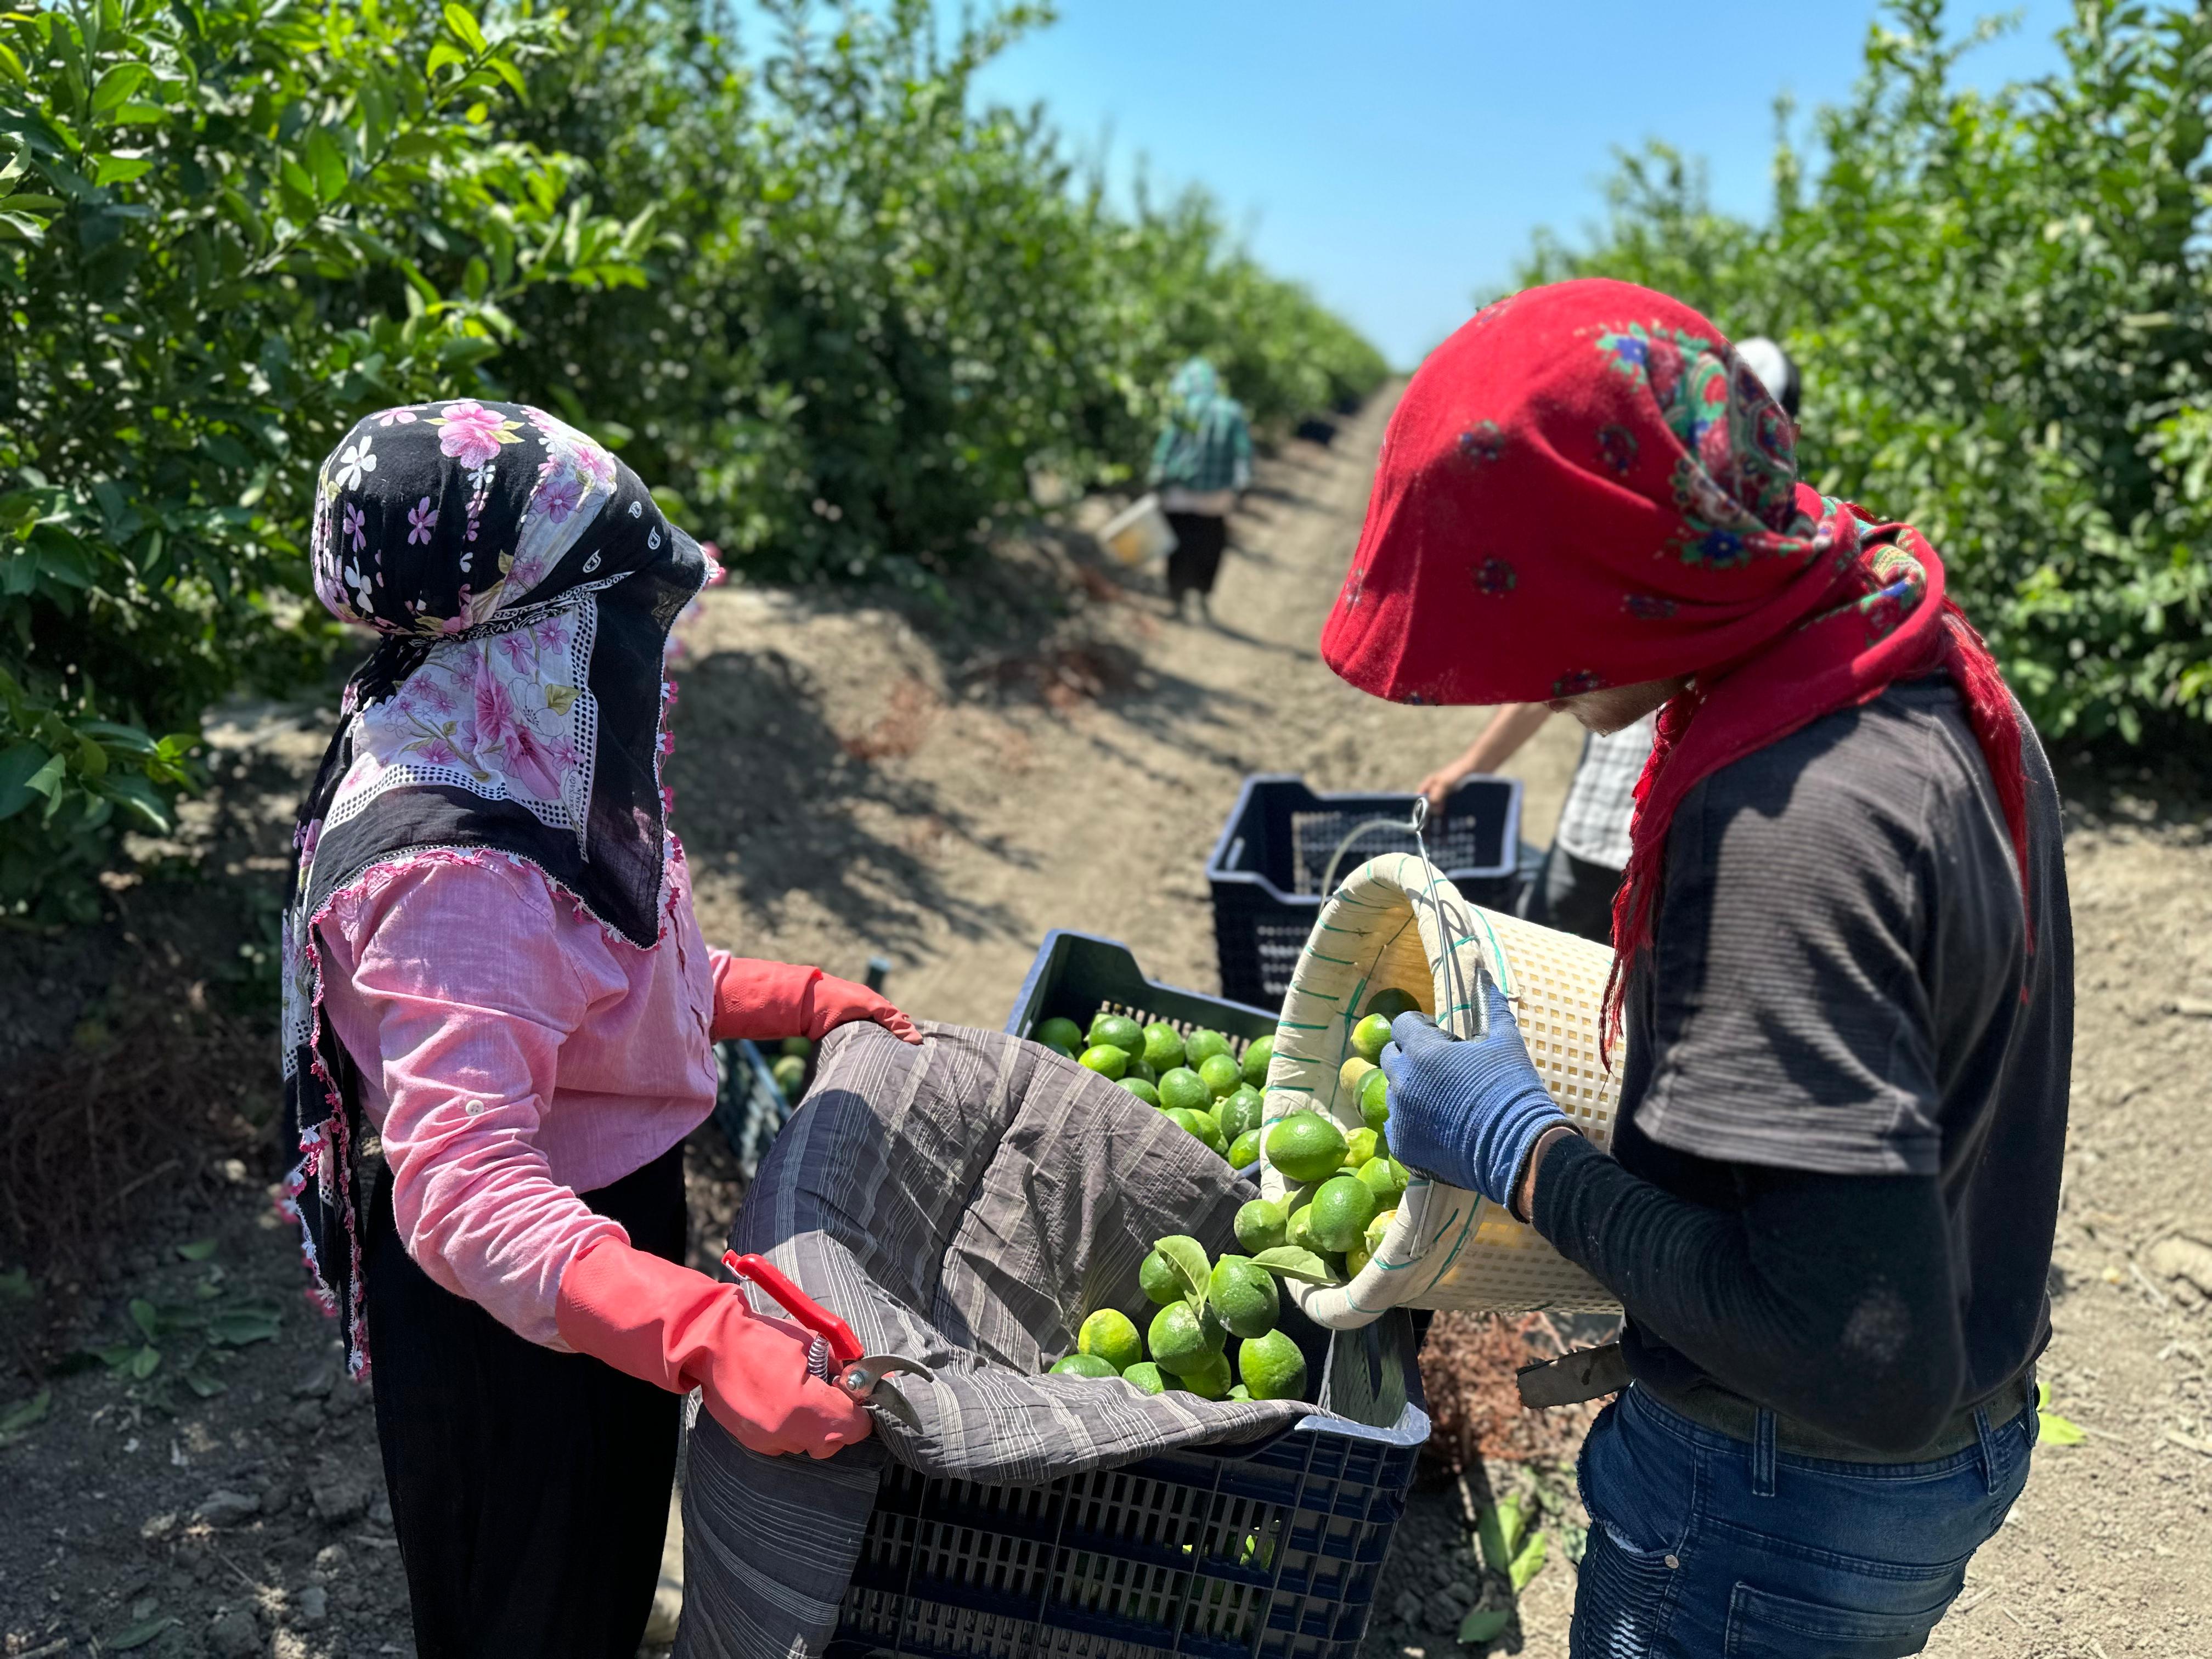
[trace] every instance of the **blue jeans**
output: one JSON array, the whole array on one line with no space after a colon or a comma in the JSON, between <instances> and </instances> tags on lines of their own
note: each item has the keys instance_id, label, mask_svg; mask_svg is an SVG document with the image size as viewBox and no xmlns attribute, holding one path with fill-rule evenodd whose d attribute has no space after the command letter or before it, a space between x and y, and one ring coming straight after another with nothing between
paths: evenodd
<instances>
[{"instance_id":1,"label":"blue jeans","mask_svg":"<svg viewBox=\"0 0 2212 1659\"><path fill-rule=\"evenodd\" d=\"M1580 1490L1592 1522L1580 1576L1569 1650L1574 1659L1878 1659L1917 1653L1960 1590L1971 1554L1996 1532L2025 1483L2038 1420L2032 1407L2000 1426L1978 1415L1979 1443L1940 1460L1906 1465L1822 1461L1775 1452L1770 1416L1761 1415L1759 1442L1741 1441L1693 1423L1633 1386L1606 1408L1590 1431L1579 1462Z\"/></svg>"}]
</instances>

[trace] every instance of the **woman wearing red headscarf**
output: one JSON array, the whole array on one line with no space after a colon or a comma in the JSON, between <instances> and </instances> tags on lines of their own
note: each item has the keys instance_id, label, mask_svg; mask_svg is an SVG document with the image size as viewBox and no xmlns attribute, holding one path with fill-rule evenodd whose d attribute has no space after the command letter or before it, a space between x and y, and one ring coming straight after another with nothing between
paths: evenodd
<instances>
[{"instance_id":1,"label":"woman wearing red headscarf","mask_svg":"<svg viewBox=\"0 0 2212 1659\"><path fill-rule=\"evenodd\" d=\"M1579 1583L1573 1654L1875 1656L1917 1652L2024 1482L2035 1429L2032 1366L2050 1334L2046 1291L2066 1111L2072 1016L2071 955L2057 797L2046 761L1979 637L1945 597L1942 561L1923 537L1798 483L1792 422L1709 320L1666 296L1625 283L1582 280L1528 291L1480 313L1423 365L1391 421L1362 544L1322 643L1333 669L1374 696L1433 704L1545 701L1603 732L1660 711L1614 920L1616 966L1607 1018L1627 1039L1612 1159L1573 1133L1529 1066L1508 1000L1491 988L1486 1034L1459 1042L1407 1015L1389 1052L1394 1151L1409 1164L1507 1204L1621 1297L1627 1387L1592 1428L1580 1474L1594 1524Z\"/></svg>"}]
</instances>

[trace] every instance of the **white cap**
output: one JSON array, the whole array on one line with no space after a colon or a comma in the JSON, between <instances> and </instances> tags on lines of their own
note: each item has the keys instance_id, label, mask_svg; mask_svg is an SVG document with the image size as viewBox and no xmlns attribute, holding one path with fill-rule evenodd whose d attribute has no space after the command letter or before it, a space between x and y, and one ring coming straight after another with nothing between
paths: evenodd
<instances>
[{"instance_id":1,"label":"white cap","mask_svg":"<svg viewBox=\"0 0 2212 1659\"><path fill-rule=\"evenodd\" d=\"M1738 357L1754 373L1777 402L1785 402L1789 384L1792 377L1792 367L1787 355L1777 343L1765 337L1755 337L1735 343Z\"/></svg>"}]
</instances>

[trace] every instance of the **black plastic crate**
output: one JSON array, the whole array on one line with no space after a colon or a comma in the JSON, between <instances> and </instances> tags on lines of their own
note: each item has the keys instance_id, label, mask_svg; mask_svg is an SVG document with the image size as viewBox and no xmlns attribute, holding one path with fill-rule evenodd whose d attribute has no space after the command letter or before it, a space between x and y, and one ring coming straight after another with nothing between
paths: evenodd
<instances>
[{"instance_id":1,"label":"black plastic crate","mask_svg":"<svg viewBox=\"0 0 2212 1659\"><path fill-rule=\"evenodd\" d=\"M1411 793L1317 793L1293 775L1249 776L1205 868L1212 897L1218 967L1224 994L1243 1004L1279 1009L1324 900L1346 872L1382 854L1419 850L1407 825L1417 797ZM1471 902L1510 908L1521 881L1519 836L1522 786L1517 779L1484 775L1466 779L1451 794L1449 811L1424 831L1430 855ZM1359 830L1372 819L1389 822Z\"/></svg>"},{"instance_id":2,"label":"black plastic crate","mask_svg":"<svg viewBox=\"0 0 2212 1659\"><path fill-rule=\"evenodd\" d=\"M995 1486L933 1479L896 1463L885 1474L828 1659L895 1653L931 1659L1144 1659L1176 1654L1203 1659L1351 1659L1366 1628L1380 1575L1428 1429L1412 1341L1392 1348L1378 1329L1336 1345L1285 1301L1284 1325L1304 1348L1323 1403L1331 1399L1340 1364L1364 1368L1354 1393L1404 1402L1387 1427L1311 1415L1259 1443L1187 1449L1040 1486ZM1110 939L1058 930L1048 934L1005 1026L1016 1036L1056 1015L1085 1024L1101 1010L1221 1031L1237 1047L1273 1032L1277 1018L1268 1012L1148 980L1126 946Z\"/></svg>"},{"instance_id":3,"label":"black plastic crate","mask_svg":"<svg viewBox=\"0 0 2212 1659\"><path fill-rule=\"evenodd\" d=\"M1048 933L1021 988L1004 1029L1012 1035L1028 1036L1044 1019L1065 1016L1086 1030L1098 1012L1124 1013L1144 1024L1164 1020L1184 1034L1203 1026L1220 1031L1240 1058L1245 1044L1275 1031L1279 1013L1151 980L1145 975L1127 946L1113 939L1057 928Z\"/></svg>"}]
</instances>

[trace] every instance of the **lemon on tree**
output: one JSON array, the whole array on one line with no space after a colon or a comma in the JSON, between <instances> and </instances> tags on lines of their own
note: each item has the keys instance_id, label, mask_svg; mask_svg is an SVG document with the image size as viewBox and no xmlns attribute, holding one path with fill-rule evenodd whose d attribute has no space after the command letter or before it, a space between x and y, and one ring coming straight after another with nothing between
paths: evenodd
<instances>
[{"instance_id":1,"label":"lemon on tree","mask_svg":"<svg viewBox=\"0 0 2212 1659\"><path fill-rule=\"evenodd\" d=\"M1065 1357L1050 1368L1050 1375L1072 1375L1089 1378L1099 1379L1119 1376L1121 1373L1110 1363L1097 1356L1078 1352Z\"/></svg>"},{"instance_id":2,"label":"lemon on tree","mask_svg":"<svg viewBox=\"0 0 2212 1659\"><path fill-rule=\"evenodd\" d=\"M1115 1309L1101 1309L1091 1313L1079 1329L1078 1352L1101 1358L1120 1372L1144 1358L1142 1339L1133 1321Z\"/></svg>"},{"instance_id":3,"label":"lemon on tree","mask_svg":"<svg viewBox=\"0 0 2212 1659\"><path fill-rule=\"evenodd\" d=\"M1317 1112L1308 1110L1296 1113L1277 1123L1265 1136L1265 1153L1268 1162L1291 1180L1304 1182L1322 1180L1341 1167L1347 1147L1346 1135L1335 1122Z\"/></svg>"},{"instance_id":4,"label":"lemon on tree","mask_svg":"<svg viewBox=\"0 0 2212 1659\"><path fill-rule=\"evenodd\" d=\"M1295 1341L1279 1328L1261 1338L1243 1342L1239 1349L1237 1369L1240 1378L1255 1401L1303 1398L1305 1390L1307 1372L1304 1358Z\"/></svg>"},{"instance_id":5,"label":"lemon on tree","mask_svg":"<svg viewBox=\"0 0 2212 1659\"><path fill-rule=\"evenodd\" d=\"M1111 1079L1119 1080L1126 1072L1129 1058L1127 1051L1113 1044L1097 1044L1085 1049L1079 1058L1079 1063Z\"/></svg>"},{"instance_id":6,"label":"lemon on tree","mask_svg":"<svg viewBox=\"0 0 2212 1659\"><path fill-rule=\"evenodd\" d=\"M1142 1057L1158 1071L1163 1073L1185 1064L1185 1050L1182 1038L1173 1027L1163 1022L1156 1022L1144 1029Z\"/></svg>"},{"instance_id":7,"label":"lemon on tree","mask_svg":"<svg viewBox=\"0 0 2212 1659\"><path fill-rule=\"evenodd\" d=\"M1377 1212L1376 1195L1357 1176L1340 1176L1323 1182L1312 1200L1310 1230L1324 1250L1345 1252L1361 1243L1366 1226Z\"/></svg>"},{"instance_id":8,"label":"lemon on tree","mask_svg":"<svg viewBox=\"0 0 2212 1659\"><path fill-rule=\"evenodd\" d=\"M1073 1021L1064 1017L1053 1017L1038 1024L1032 1034L1034 1040L1073 1057L1089 1046L1085 1041L1082 1029Z\"/></svg>"},{"instance_id":9,"label":"lemon on tree","mask_svg":"<svg viewBox=\"0 0 2212 1659\"><path fill-rule=\"evenodd\" d=\"M1249 1200L1240 1208L1234 1221L1234 1231L1240 1246L1253 1255L1285 1244L1288 1216L1281 1206L1264 1198Z\"/></svg>"},{"instance_id":10,"label":"lemon on tree","mask_svg":"<svg viewBox=\"0 0 2212 1659\"><path fill-rule=\"evenodd\" d=\"M1256 1338L1274 1328L1279 1316L1279 1294L1274 1276L1248 1257L1228 1254L1214 1265L1207 1286L1207 1304L1230 1334L1242 1339Z\"/></svg>"}]
</instances>

